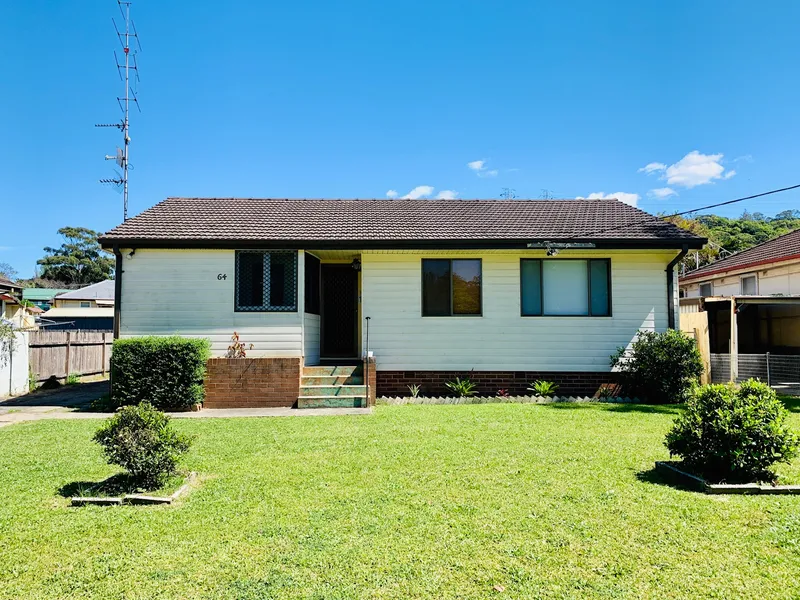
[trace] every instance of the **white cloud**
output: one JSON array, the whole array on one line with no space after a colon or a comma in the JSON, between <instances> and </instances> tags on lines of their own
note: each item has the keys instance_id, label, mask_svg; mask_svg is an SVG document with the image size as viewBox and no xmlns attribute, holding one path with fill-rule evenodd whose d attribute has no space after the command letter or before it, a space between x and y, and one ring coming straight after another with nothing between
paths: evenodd
<instances>
[{"instance_id":1,"label":"white cloud","mask_svg":"<svg viewBox=\"0 0 800 600\"><path fill-rule=\"evenodd\" d=\"M717 180L731 179L737 172L732 169L726 171L722 163L724 155L720 153L707 155L695 150L690 152L677 162L668 166L663 163L653 162L637 170L649 175L657 172L661 173L660 179L666 181L669 185L683 187L689 189L701 185L710 184Z\"/></svg>"},{"instance_id":2,"label":"white cloud","mask_svg":"<svg viewBox=\"0 0 800 600\"><path fill-rule=\"evenodd\" d=\"M434 187L426 185L416 187L401 198L404 199L410 199L414 200L429 196L434 192Z\"/></svg>"},{"instance_id":3,"label":"white cloud","mask_svg":"<svg viewBox=\"0 0 800 600\"><path fill-rule=\"evenodd\" d=\"M491 177L495 177L499 174L497 169L487 169L485 160L475 160L467 163L467 167L475 172L477 176L483 178Z\"/></svg>"},{"instance_id":4,"label":"white cloud","mask_svg":"<svg viewBox=\"0 0 800 600\"><path fill-rule=\"evenodd\" d=\"M679 195L676 191L671 188L667 187L663 187L650 190L647 195L650 197L658 199L665 199L672 196Z\"/></svg>"},{"instance_id":5,"label":"white cloud","mask_svg":"<svg viewBox=\"0 0 800 600\"><path fill-rule=\"evenodd\" d=\"M436 195L436 199L447 200L454 200L458 196L458 192L451 190L442 190Z\"/></svg>"},{"instance_id":6,"label":"white cloud","mask_svg":"<svg viewBox=\"0 0 800 600\"><path fill-rule=\"evenodd\" d=\"M386 192L386 197L390 199L394 199L398 197L398 193L395 189L391 189Z\"/></svg>"},{"instance_id":7,"label":"white cloud","mask_svg":"<svg viewBox=\"0 0 800 600\"><path fill-rule=\"evenodd\" d=\"M641 168L636 171L639 172L644 172L647 174L651 174L655 172L662 171L666 170L666 165L662 163L652 162Z\"/></svg>"},{"instance_id":8,"label":"white cloud","mask_svg":"<svg viewBox=\"0 0 800 600\"><path fill-rule=\"evenodd\" d=\"M632 206L636 207L640 198L639 194L622 192L618 192L607 194L603 192L595 192L589 194L586 198L580 197L576 197L576 199L598 199L602 200L611 199L615 199Z\"/></svg>"}]
</instances>

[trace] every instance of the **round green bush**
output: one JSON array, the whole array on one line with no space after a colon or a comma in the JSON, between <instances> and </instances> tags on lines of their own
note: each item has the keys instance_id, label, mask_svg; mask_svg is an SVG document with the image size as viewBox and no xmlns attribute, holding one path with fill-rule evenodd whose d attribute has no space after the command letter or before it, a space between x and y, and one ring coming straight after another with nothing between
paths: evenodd
<instances>
[{"instance_id":1,"label":"round green bush","mask_svg":"<svg viewBox=\"0 0 800 600\"><path fill-rule=\"evenodd\" d=\"M118 465L125 469L133 479L143 487L153 489L159 487L167 477L175 473L180 459L188 450L192 442L192 437L177 432L170 423L170 417L152 406L149 402L143 402L135 406L124 407L106 421L94 436L94 440L102 446L109 463Z\"/></svg>"},{"instance_id":2,"label":"round green bush","mask_svg":"<svg viewBox=\"0 0 800 600\"><path fill-rule=\"evenodd\" d=\"M662 333L647 331L641 331L628 352L625 348L619 348L611 358L611 368L617 372L626 394L639 397L653 403L683 403L690 397L692 388L698 383L703 370L702 358L695 340L676 330L668 330Z\"/></svg>"},{"instance_id":3,"label":"round green bush","mask_svg":"<svg viewBox=\"0 0 800 600\"><path fill-rule=\"evenodd\" d=\"M700 387L688 402L684 413L678 417L666 437L665 443L671 455L679 456L691 470L711 481L743 482L772 481L776 478L770 467L779 462L789 462L798 452L798 438L789 429L786 423L787 412L773 390L764 383L752 379L743 383L738 389L729 385L708 385Z\"/></svg>"}]
</instances>

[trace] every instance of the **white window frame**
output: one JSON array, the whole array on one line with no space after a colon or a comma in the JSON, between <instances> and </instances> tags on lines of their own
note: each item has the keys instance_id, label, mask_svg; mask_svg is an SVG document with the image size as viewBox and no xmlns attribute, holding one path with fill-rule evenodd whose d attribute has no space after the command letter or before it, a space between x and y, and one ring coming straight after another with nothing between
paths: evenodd
<instances>
[{"instance_id":1,"label":"white window frame","mask_svg":"<svg viewBox=\"0 0 800 600\"><path fill-rule=\"evenodd\" d=\"M756 274L746 275L740 277L740 291L742 295L758 295L758 291L759 287L758 282L758 278ZM745 294L744 289L744 281L747 279L753 279L755 282L755 294Z\"/></svg>"}]
</instances>

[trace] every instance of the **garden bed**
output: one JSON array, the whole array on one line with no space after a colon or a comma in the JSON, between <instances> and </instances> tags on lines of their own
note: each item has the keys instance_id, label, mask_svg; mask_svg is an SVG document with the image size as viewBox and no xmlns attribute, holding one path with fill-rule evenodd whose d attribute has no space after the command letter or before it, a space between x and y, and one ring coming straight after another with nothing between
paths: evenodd
<instances>
[{"instance_id":1,"label":"garden bed","mask_svg":"<svg viewBox=\"0 0 800 600\"><path fill-rule=\"evenodd\" d=\"M69 495L72 506L83 506L94 505L98 506L132 504L170 504L188 492L191 486L196 479L196 473L190 472L186 477L173 477L159 489L147 494L131 485L125 474L119 474L100 482L93 484L78 482L64 486L61 490L62 495ZM80 495L70 495L71 489L80 489ZM124 493L129 491L135 493Z\"/></svg>"},{"instance_id":2,"label":"garden bed","mask_svg":"<svg viewBox=\"0 0 800 600\"><path fill-rule=\"evenodd\" d=\"M619 397L610 397L602 398L586 396L503 396L481 397L474 396L470 397L423 397L379 397L376 403L386 405L430 405L463 404L468 405L502 403L532 403L536 404L551 403L606 403L629 404L641 402L637 398Z\"/></svg>"},{"instance_id":3,"label":"garden bed","mask_svg":"<svg viewBox=\"0 0 800 600\"><path fill-rule=\"evenodd\" d=\"M679 462L655 461L656 471L670 480L695 490L710 494L760 494L783 495L800 495L800 485L773 485L769 483L756 482L739 484L711 483L687 470Z\"/></svg>"}]
</instances>

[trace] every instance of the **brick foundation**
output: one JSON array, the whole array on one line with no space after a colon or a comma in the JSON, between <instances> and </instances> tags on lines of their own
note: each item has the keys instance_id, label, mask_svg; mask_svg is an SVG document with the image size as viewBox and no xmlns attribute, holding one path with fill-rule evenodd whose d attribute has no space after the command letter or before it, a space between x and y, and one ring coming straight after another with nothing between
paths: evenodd
<instances>
[{"instance_id":1,"label":"brick foundation","mask_svg":"<svg viewBox=\"0 0 800 600\"><path fill-rule=\"evenodd\" d=\"M242 408L291 407L295 404L300 393L301 358L243 358L239 359L211 358L207 364L207 373L204 383L206 395L204 408Z\"/></svg>"},{"instance_id":2,"label":"brick foundation","mask_svg":"<svg viewBox=\"0 0 800 600\"><path fill-rule=\"evenodd\" d=\"M447 396L453 393L443 384L458 377L467 378L477 384L478 394L484 396L495 395L500 388L507 389L510 395L531 395L527 389L530 383L536 380L552 381L559 385L557 395L585 395L592 396L602 384L617 382L616 374L608 372L549 372L527 371L502 372L498 371L379 371L377 373L377 396L397 396L404 397L410 395L408 385L416 384L421 386L422 394L432 396Z\"/></svg>"}]
</instances>

